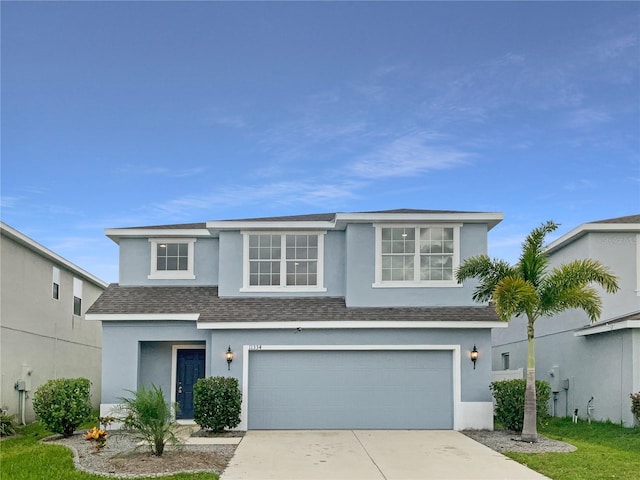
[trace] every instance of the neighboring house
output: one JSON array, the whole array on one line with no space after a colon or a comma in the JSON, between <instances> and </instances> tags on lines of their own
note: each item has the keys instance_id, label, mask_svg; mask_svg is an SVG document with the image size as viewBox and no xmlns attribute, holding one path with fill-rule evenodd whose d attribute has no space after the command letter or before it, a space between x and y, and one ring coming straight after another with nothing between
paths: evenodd
<instances>
[{"instance_id":1,"label":"neighboring house","mask_svg":"<svg viewBox=\"0 0 640 480\"><path fill-rule=\"evenodd\" d=\"M607 420L629 426L634 424L629 394L640 391L640 215L633 215L583 224L549 244L548 249L552 267L577 259L595 259L608 267L618 278L620 289L615 295L599 290L602 300L602 314L598 323L590 324L585 313L580 310L571 310L550 318L538 318L535 327L536 373L538 379L550 382L553 393L550 406L550 413L560 416L572 415L576 408L580 417ZM507 329L493 331L493 370L503 370L526 367L527 350L525 321L521 318L514 318Z\"/></svg>"},{"instance_id":2,"label":"neighboring house","mask_svg":"<svg viewBox=\"0 0 640 480\"><path fill-rule=\"evenodd\" d=\"M0 406L22 421L29 422L35 420L31 400L34 391L48 379L86 377L92 382L92 402L96 409L100 403L101 375L101 324L84 321L84 314L87 309L107 287L106 283L48 249L6 224L0 221L0 351L1 381Z\"/></svg>"},{"instance_id":3,"label":"neighboring house","mask_svg":"<svg viewBox=\"0 0 640 480\"><path fill-rule=\"evenodd\" d=\"M120 245L120 282L111 285L89 310L87 318L103 321L102 414L107 414L130 391L149 384L160 385L170 400L180 403L179 419L193 419L193 383L202 376L232 376L238 378L243 396L241 429L312 429L335 428L436 429L493 428L492 399L489 391L491 328L503 326L490 306L472 302L473 282L460 286L455 279L455 268L467 257L487 253L487 232L504 218L501 213L413 210L397 210L377 212L319 214L130 228L106 229L106 235ZM480 354L476 365L469 358L475 345Z\"/></svg>"}]
</instances>

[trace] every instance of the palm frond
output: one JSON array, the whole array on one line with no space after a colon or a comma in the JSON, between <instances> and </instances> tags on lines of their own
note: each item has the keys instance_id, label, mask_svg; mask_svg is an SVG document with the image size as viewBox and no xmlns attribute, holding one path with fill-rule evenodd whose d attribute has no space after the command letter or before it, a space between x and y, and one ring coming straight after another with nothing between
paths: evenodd
<instances>
[{"instance_id":1,"label":"palm frond","mask_svg":"<svg viewBox=\"0 0 640 480\"><path fill-rule=\"evenodd\" d=\"M552 303L546 307L542 307L542 314L546 316L551 316L562 312L566 310L574 308L583 310L587 315L591 322L595 322L600 317L602 306L601 298L596 289L590 286L583 286L571 289L567 289L557 293Z\"/></svg>"},{"instance_id":2,"label":"palm frond","mask_svg":"<svg viewBox=\"0 0 640 480\"><path fill-rule=\"evenodd\" d=\"M519 277L508 276L499 281L493 293L493 299L495 306L496 312L503 321L509 321L512 317L526 313L530 313L534 311L538 302L538 295L535 287L524 279Z\"/></svg>"},{"instance_id":3,"label":"palm frond","mask_svg":"<svg viewBox=\"0 0 640 480\"><path fill-rule=\"evenodd\" d=\"M465 259L456 272L456 279L460 283L467 279L474 278L479 279L479 285L476 287L472 296L473 300L477 302L485 302L490 300L499 281L508 276L516 274L515 268L507 262L503 260L491 259L486 255L479 255Z\"/></svg>"},{"instance_id":4,"label":"palm frond","mask_svg":"<svg viewBox=\"0 0 640 480\"><path fill-rule=\"evenodd\" d=\"M549 262L548 256L544 250L544 240L547 234L556 230L559 225L550 220L536 228L527 236L522 245L522 251L519 260L518 267L523 278L537 287L543 278Z\"/></svg>"}]
</instances>

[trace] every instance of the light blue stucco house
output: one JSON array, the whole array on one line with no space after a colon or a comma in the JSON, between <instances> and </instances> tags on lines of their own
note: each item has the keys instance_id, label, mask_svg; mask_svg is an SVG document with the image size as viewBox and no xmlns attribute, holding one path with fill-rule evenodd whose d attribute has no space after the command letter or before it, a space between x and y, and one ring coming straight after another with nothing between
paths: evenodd
<instances>
[{"instance_id":1,"label":"light blue stucco house","mask_svg":"<svg viewBox=\"0 0 640 480\"><path fill-rule=\"evenodd\" d=\"M536 370L537 379L549 382L553 391L549 407L550 413L556 416L569 416L577 409L579 417L610 421L630 426L634 425L629 394L640 391L640 214L585 223L550 243L547 248L552 267L577 259L594 258L608 267L618 278L620 289L615 295L599 290L602 300L602 315L597 323L591 324L583 310L571 310L550 318L538 318L535 328ZM513 318L507 329L493 330L493 369L498 370L526 368L527 349L525 319Z\"/></svg>"},{"instance_id":2,"label":"light blue stucco house","mask_svg":"<svg viewBox=\"0 0 640 480\"><path fill-rule=\"evenodd\" d=\"M202 376L236 376L243 392L241 429L348 429L353 428L438 429L493 428L492 399L488 388L491 378L491 328L504 327L491 307L472 302L473 283L457 284L454 273L462 259L487 252L487 234L504 216L500 213L417 210L322 214L218 221L193 224L107 229L105 234L120 246L120 283L111 285L89 310L87 319L103 321L102 415L108 413L129 390L154 383L181 406L178 418L193 418L193 383ZM480 356L474 364L469 357L475 346Z\"/></svg>"}]
</instances>

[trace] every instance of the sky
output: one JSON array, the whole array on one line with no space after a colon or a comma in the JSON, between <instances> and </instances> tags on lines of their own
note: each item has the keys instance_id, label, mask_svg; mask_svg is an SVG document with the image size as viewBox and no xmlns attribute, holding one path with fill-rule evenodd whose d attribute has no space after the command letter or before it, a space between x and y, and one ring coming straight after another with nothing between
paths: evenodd
<instances>
[{"instance_id":1,"label":"sky","mask_svg":"<svg viewBox=\"0 0 640 480\"><path fill-rule=\"evenodd\" d=\"M103 234L109 228L315 213L372 211L401 208L504 212L504 220L489 233L489 255L516 262L523 238L535 227L550 219L562 225L548 241L586 222L640 213L640 2L126 2L15 2L1 1L1 220L108 283L118 280L118 247Z\"/></svg>"}]
</instances>

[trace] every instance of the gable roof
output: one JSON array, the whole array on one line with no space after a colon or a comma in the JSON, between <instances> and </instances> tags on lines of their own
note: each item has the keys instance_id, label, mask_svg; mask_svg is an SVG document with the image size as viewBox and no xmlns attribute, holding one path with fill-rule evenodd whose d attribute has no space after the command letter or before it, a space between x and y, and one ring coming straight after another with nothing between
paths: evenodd
<instances>
[{"instance_id":1,"label":"gable roof","mask_svg":"<svg viewBox=\"0 0 640 480\"><path fill-rule=\"evenodd\" d=\"M218 297L218 287L192 286L122 286L112 283L89 309L86 315L87 320L152 320L156 318L171 319L197 320L198 328L256 328L276 322L290 325L303 323L307 325L319 322L386 322L448 322L493 322L502 323L491 306L428 307L347 307L343 297Z\"/></svg>"},{"instance_id":2,"label":"gable roof","mask_svg":"<svg viewBox=\"0 0 640 480\"><path fill-rule=\"evenodd\" d=\"M0 222L0 234L7 237L33 252L50 261L55 265L63 268L69 271L74 275L78 276L102 289L107 288L108 284L94 275L71 262L17 230L3 222Z\"/></svg>"},{"instance_id":3,"label":"gable roof","mask_svg":"<svg viewBox=\"0 0 640 480\"><path fill-rule=\"evenodd\" d=\"M595 232L640 232L640 214L632 215L612 218L585 223L575 228L569 232L563 235L549 244L546 249L548 254L563 247L588 233Z\"/></svg>"}]
</instances>

